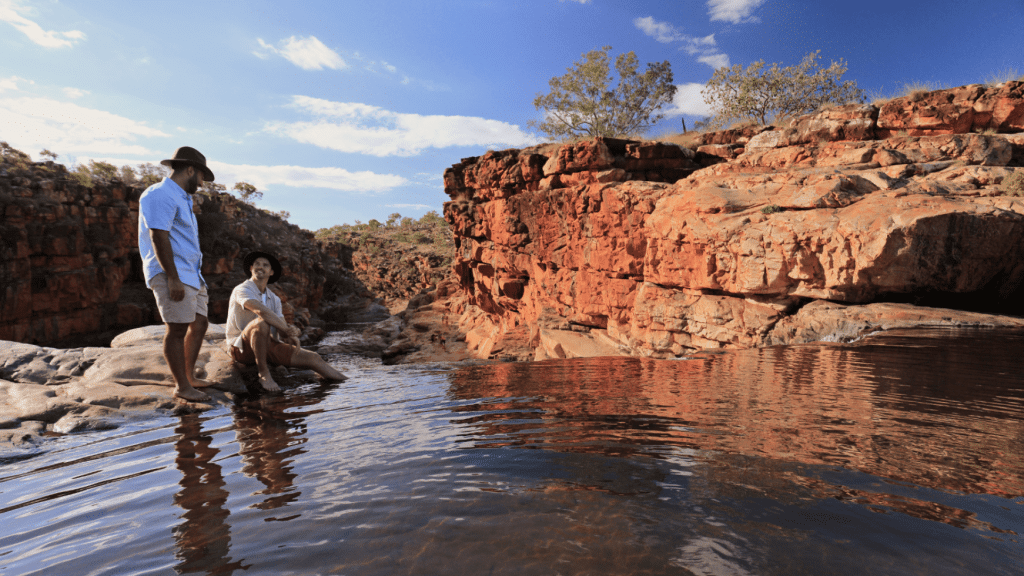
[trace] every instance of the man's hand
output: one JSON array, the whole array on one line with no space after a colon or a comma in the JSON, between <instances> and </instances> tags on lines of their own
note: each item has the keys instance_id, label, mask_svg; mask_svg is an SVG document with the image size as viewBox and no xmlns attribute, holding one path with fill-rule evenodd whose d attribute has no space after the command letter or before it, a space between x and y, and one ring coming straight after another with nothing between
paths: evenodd
<instances>
[{"instance_id":1,"label":"man's hand","mask_svg":"<svg viewBox=\"0 0 1024 576\"><path fill-rule=\"evenodd\" d=\"M287 334L287 338L288 342L298 347L302 347L299 338L301 335L301 330L297 327L293 325L288 325Z\"/></svg>"},{"instance_id":2,"label":"man's hand","mask_svg":"<svg viewBox=\"0 0 1024 576\"><path fill-rule=\"evenodd\" d=\"M174 279L168 278L167 283L170 297L174 302L182 301L185 296L185 288L183 283L178 279Z\"/></svg>"}]
</instances>

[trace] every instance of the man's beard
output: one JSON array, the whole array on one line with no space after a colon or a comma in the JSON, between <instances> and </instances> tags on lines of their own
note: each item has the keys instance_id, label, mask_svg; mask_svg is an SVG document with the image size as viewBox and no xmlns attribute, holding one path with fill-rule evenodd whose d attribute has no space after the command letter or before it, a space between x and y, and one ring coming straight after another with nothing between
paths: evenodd
<instances>
[{"instance_id":1,"label":"man's beard","mask_svg":"<svg viewBox=\"0 0 1024 576\"><path fill-rule=\"evenodd\" d=\"M185 191L189 194L195 194L199 187L199 183L198 172L194 172L192 177L190 177L185 186Z\"/></svg>"}]
</instances>

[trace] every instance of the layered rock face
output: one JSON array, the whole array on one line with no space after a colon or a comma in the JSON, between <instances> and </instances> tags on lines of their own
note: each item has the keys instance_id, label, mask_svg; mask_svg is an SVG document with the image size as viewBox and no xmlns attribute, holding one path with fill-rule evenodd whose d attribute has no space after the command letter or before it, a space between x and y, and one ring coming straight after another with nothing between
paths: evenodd
<instances>
[{"instance_id":1,"label":"layered rock face","mask_svg":"<svg viewBox=\"0 0 1024 576\"><path fill-rule=\"evenodd\" d=\"M1024 164L1024 83L1010 82L994 88L972 86L889 101L881 108L857 105L838 107L795 119L785 125L707 134L697 152L661 143L598 139L559 147L501 151L465 160L446 171L446 219L453 225L458 253L454 266L468 305L460 323L478 356L500 356L511 334L529 334L526 348L534 358L608 354L677 357L699 349L755 346L830 338L847 338L878 325L878 304L870 311L858 305L886 301L895 315L925 323L984 324L1003 321L985 314L959 314L915 305L1005 314L1024 312L1024 199L1004 193L1003 182Z\"/></svg>"},{"instance_id":2,"label":"layered rock face","mask_svg":"<svg viewBox=\"0 0 1024 576\"><path fill-rule=\"evenodd\" d=\"M0 213L4 214L0 228L0 268L2 275L0 297L0 340L25 341L57 341L73 334L106 329L121 323L129 323L144 312L132 303L118 306L122 286L132 273L131 254L137 252L134 223L137 219L137 193L121 185L87 188L72 182L63 166L50 163L35 165L31 173L14 174L6 168L0 175Z\"/></svg>"},{"instance_id":3,"label":"layered rock face","mask_svg":"<svg viewBox=\"0 0 1024 576\"><path fill-rule=\"evenodd\" d=\"M59 346L106 343L114 334L129 328L161 323L151 292L144 286L137 244L138 199L143 190L114 182L85 187L71 179L63 166L49 162L17 167L5 164L0 172L0 322L0 340ZM210 289L210 321L221 323L226 319L227 300L233 287L248 277L240 263L247 251L259 249L276 253L285 269L284 277L272 288L282 297L289 320L304 325L323 300L340 297L345 286L342 248L317 242L312 234L224 193L194 197L204 258L202 271Z\"/></svg>"}]
</instances>

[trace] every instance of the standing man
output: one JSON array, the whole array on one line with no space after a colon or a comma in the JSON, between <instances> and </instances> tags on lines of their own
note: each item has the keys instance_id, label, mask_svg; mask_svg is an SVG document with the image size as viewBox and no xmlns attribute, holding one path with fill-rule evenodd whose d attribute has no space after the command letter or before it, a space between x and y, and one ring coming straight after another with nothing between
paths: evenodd
<instances>
[{"instance_id":1,"label":"standing man","mask_svg":"<svg viewBox=\"0 0 1024 576\"><path fill-rule=\"evenodd\" d=\"M140 198L138 240L147 287L153 290L159 311L167 329L163 342L163 353L175 382L174 396L187 401L209 402L210 396L196 389L210 384L195 377L195 366L208 325L207 314L208 295L206 284L201 275L202 254L200 250L197 222L193 210L192 198L204 181L214 182L214 174L206 165L206 157L190 146L176 149L174 157L160 162L172 170L171 176L146 189Z\"/></svg>"},{"instance_id":2,"label":"standing man","mask_svg":"<svg viewBox=\"0 0 1024 576\"><path fill-rule=\"evenodd\" d=\"M270 364L289 367L310 368L325 378L342 382L346 377L323 360L318 353L301 348L299 338L300 332L298 328L287 324L283 316L281 299L267 287L278 280L282 273L282 268L276 257L268 253L256 251L248 254L243 260L243 268L250 273L250 278L234 288L230 297L226 329L226 339L232 358L240 364L257 365L261 386L268 391L276 391L280 389L270 372Z\"/></svg>"}]
</instances>

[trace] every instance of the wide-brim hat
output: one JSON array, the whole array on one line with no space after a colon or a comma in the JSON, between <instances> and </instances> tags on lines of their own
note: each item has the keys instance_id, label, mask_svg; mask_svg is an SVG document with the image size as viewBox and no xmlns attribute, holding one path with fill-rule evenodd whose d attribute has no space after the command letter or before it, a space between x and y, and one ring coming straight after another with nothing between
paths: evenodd
<instances>
[{"instance_id":1,"label":"wide-brim hat","mask_svg":"<svg viewBox=\"0 0 1024 576\"><path fill-rule=\"evenodd\" d=\"M243 266L247 273L251 274L251 268L256 259L261 257L266 259L270 262L273 272L267 283L272 285L279 279L282 274L283 270L281 265L277 258L271 254L260 251L253 251L246 255L243 260Z\"/></svg>"},{"instance_id":2,"label":"wide-brim hat","mask_svg":"<svg viewBox=\"0 0 1024 576\"><path fill-rule=\"evenodd\" d=\"M159 164L173 168L175 164L186 164L198 167L203 171L206 182L213 182L215 179L214 173L207 167L205 156L195 149L184 145L176 150L173 158L162 160Z\"/></svg>"}]
</instances>

